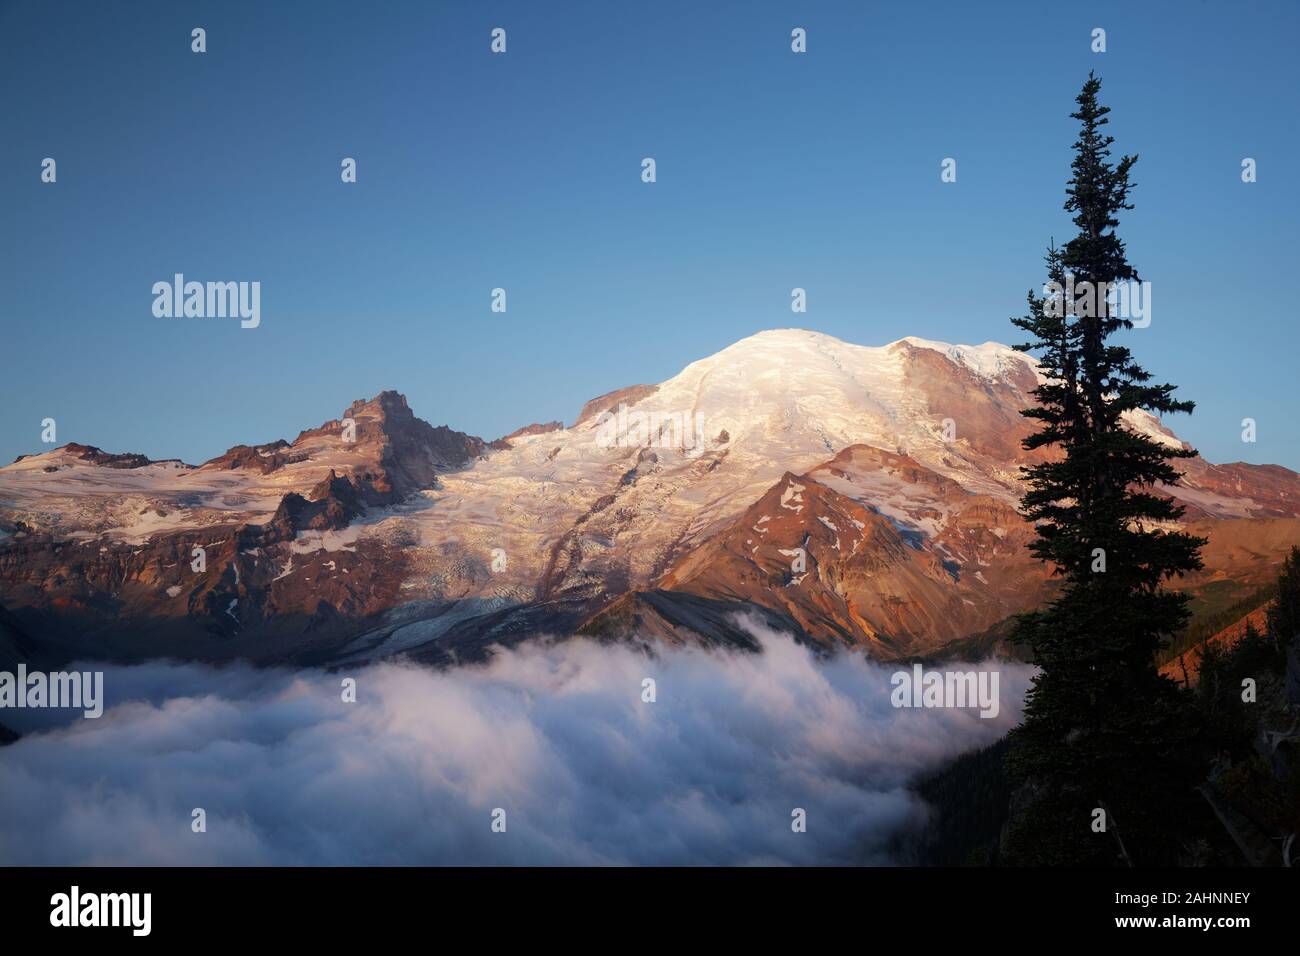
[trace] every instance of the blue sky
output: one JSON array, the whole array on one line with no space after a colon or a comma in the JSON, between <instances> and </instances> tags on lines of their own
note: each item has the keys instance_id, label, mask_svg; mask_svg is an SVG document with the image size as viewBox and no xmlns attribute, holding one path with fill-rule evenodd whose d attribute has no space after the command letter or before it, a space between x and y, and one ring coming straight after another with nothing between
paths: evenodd
<instances>
[{"instance_id":1,"label":"blue sky","mask_svg":"<svg viewBox=\"0 0 1300 956\"><path fill-rule=\"evenodd\" d=\"M1119 229L1153 294L1153 325L1125 337L1147 368L1199 405L1170 423L1213 461L1277 462L1300 470L1296 310L1284 286L1296 260L1300 3L1269 3L409 3L0 3L0 317L4 346L0 459L40 450L40 420L55 417L60 439L199 462L237 443L289 438L384 388L403 390L420 416L492 439L530 421L572 420L585 399L628 383L662 381L689 363L760 329L798 325L868 345L912 335L957 342L1013 341L1027 288L1042 283L1041 255L1049 237L1069 238L1062 201L1075 125L1066 115L1089 68L1100 73L1118 150L1137 153L1135 204ZM261 281L262 323L153 317L151 286L179 271L191 279ZM808 314L790 313L792 287L808 289ZM809 53L790 53L792 27L807 28ZM508 53L489 53L489 31L507 29ZM939 182L940 160L958 159L958 183ZM358 183L340 183L342 157L357 158ZM508 313L490 312L490 290L508 289ZM40 161L57 159L58 183L40 183ZM205 27L209 52L190 52L190 30ZM659 182L641 183L640 160L655 157ZM1260 181L1242 184L1240 161L1256 158ZM1090 30L1107 29L1107 53L1090 52ZM1258 443L1239 440L1245 416L1258 420Z\"/></svg>"}]
</instances>

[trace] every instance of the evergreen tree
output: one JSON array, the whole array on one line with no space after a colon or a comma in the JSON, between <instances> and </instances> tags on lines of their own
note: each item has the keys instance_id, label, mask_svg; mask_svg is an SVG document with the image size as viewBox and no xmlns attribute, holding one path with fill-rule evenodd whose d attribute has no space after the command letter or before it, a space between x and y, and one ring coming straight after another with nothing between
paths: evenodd
<instances>
[{"instance_id":1,"label":"evergreen tree","mask_svg":"<svg viewBox=\"0 0 1300 956\"><path fill-rule=\"evenodd\" d=\"M1174 399L1172 385L1155 385L1127 348L1111 343L1112 335L1133 325L1106 300L1115 283L1139 280L1115 231L1120 211L1129 209L1130 175L1136 155L1111 162L1106 108L1098 103L1099 80L1090 73L1071 116L1081 124L1065 200L1078 232L1062 249L1048 249L1048 285L1041 296L1030 292L1028 315L1011 321L1034 338L1020 349L1039 352L1045 380L1035 393L1038 404L1023 413L1041 425L1023 444L1027 450L1048 450L1047 460L1023 469L1027 486L1021 512L1037 526L1031 552L1052 566L1062 585L1055 599L1039 612L1021 618L1018 637L1031 646L1041 671L1030 693L1022 726L1015 731L1008 767L1022 784L1019 811L1008 837L1008 856L1015 862L1149 864L1175 862L1179 852L1178 818L1188 819L1199 765L1191 711L1173 682L1158 675L1156 651L1187 624L1186 597L1162 587L1172 577L1199 568L1201 539L1170 528L1183 511L1172 499L1155 494L1155 485L1176 483L1180 474L1171 462L1196 452L1167 446L1124 426L1124 414L1139 409L1161 414L1192 411L1193 403ZM1094 832L1095 809L1105 809L1106 832Z\"/></svg>"}]
</instances>

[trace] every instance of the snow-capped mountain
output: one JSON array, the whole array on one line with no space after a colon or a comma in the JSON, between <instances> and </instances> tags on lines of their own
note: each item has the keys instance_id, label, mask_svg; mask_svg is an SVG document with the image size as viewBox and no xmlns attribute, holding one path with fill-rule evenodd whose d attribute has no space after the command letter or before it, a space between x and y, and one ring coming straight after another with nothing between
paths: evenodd
<instances>
[{"instance_id":1,"label":"snow-capped mountain","mask_svg":"<svg viewBox=\"0 0 1300 956\"><path fill-rule=\"evenodd\" d=\"M974 633L1042 599L1046 574L1023 553L1029 530L1015 512L1028 404L1039 374L1031 358L996 343L965 347L912 338L868 348L804 330L773 330L744 339L657 385L634 385L587 402L572 426L533 424L492 443L417 419L401 396L388 391L287 442L238 447L198 468L71 445L0 468L0 604L51 652L341 661L405 652L442 662L540 633L644 633L674 639L745 640L733 617L747 608L814 641L861 646L882 657L907 653ZM1184 484L1168 491L1188 504L1187 520L1212 536L1207 572L1187 585L1248 589L1286 545L1300 540L1300 476L1279 466L1213 465L1188 459ZM1150 415L1136 415L1129 424L1172 444L1179 440ZM194 547L204 548L203 570L195 570Z\"/></svg>"}]
</instances>

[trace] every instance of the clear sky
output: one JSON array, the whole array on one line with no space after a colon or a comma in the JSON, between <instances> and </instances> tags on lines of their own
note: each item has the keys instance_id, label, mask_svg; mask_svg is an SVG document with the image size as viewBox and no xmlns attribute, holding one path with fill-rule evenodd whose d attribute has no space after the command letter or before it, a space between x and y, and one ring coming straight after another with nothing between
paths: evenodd
<instances>
[{"instance_id":1,"label":"clear sky","mask_svg":"<svg viewBox=\"0 0 1300 956\"><path fill-rule=\"evenodd\" d=\"M1041 254L1050 237L1069 238L1063 193L1074 133L1073 98L1090 68L1100 73L1118 150L1137 153L1135 204L1119 229L1153 294L1152 326L1124 336L1148 368L1200 407L1169 422L1213 461L1277 462L1300 470L1297 309L1286 290L1297 261L1300 135L1300 2L962 3L779 2L189 2L71 3L0 0L0 459L40 451L40 420L55 417L59 440L199 462L237 443L289 438L386 387L404 391L417 415L492 439L530 421L573 420L583 400L621 385L664 380L685 365L760 329L798 325L873 346L910 334L954 342L1014 341L1027 289L1042 282ZM261 282L261 327L242 330L236 320L155 318L151 287L180 271L189 279ZM808 314L790 313L790 289L807 288ZM489 52L491 28L507 29L507 54ZM808 53L790 52L791 28L807 29ZM958 159L958 182L940 183L942 158ZM358 183L340 182L342 157L357 159ZM489 311L492 288L507 288L508 312ZM1258 160L1258 183L1241 183L1242 158ZM207 29L207 53L191 53L191 28ZM57 183L40 182L42 158L57 159ZM1240 421L1258 420L1258 443L1242 443ZM1107 29L1107 52L1090 52L1092 28ZM645 156L656 158L658 182L640 181Z\"/></svg>"}]
</instances>

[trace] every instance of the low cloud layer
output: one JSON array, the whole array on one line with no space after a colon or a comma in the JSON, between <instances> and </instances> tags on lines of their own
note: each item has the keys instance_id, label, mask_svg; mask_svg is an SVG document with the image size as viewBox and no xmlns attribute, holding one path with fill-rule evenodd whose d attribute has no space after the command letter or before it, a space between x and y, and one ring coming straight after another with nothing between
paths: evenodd
<instances>
[{"instance_id":1,"label":"low cloud layer","mask_svg":"<svg viewBox=\"0 0 1300 956\"><path fill-rule=\"evenodd\" d=\"M1016 723L1030 674L1023 665L995 664L1001 672L1001 713L983 720L970 710L893 708L888 668L849 654L821 660L785 637L761 633L761 655L668 648L652 658L630 648L578 640L501 652L488 666L441 672L390 663L339 674L158 664L108 670L104 681L109 708L97 721L28 711L5 714L28 735L0 752L0 864L804 864L887 863L895 838L924 825L928 808L907 789L916 776L961 752L990 743ZM357 702L342 702L340 681L349 675L357 680ZM191 833L191 810L206 810L207 833ZM806 833L791 832L791 810L807 810ZM644 678L656 680L657 702L642 702ZM505 809L506 833L491 830L493 809Z\"/></svg>"}]
</instances>

